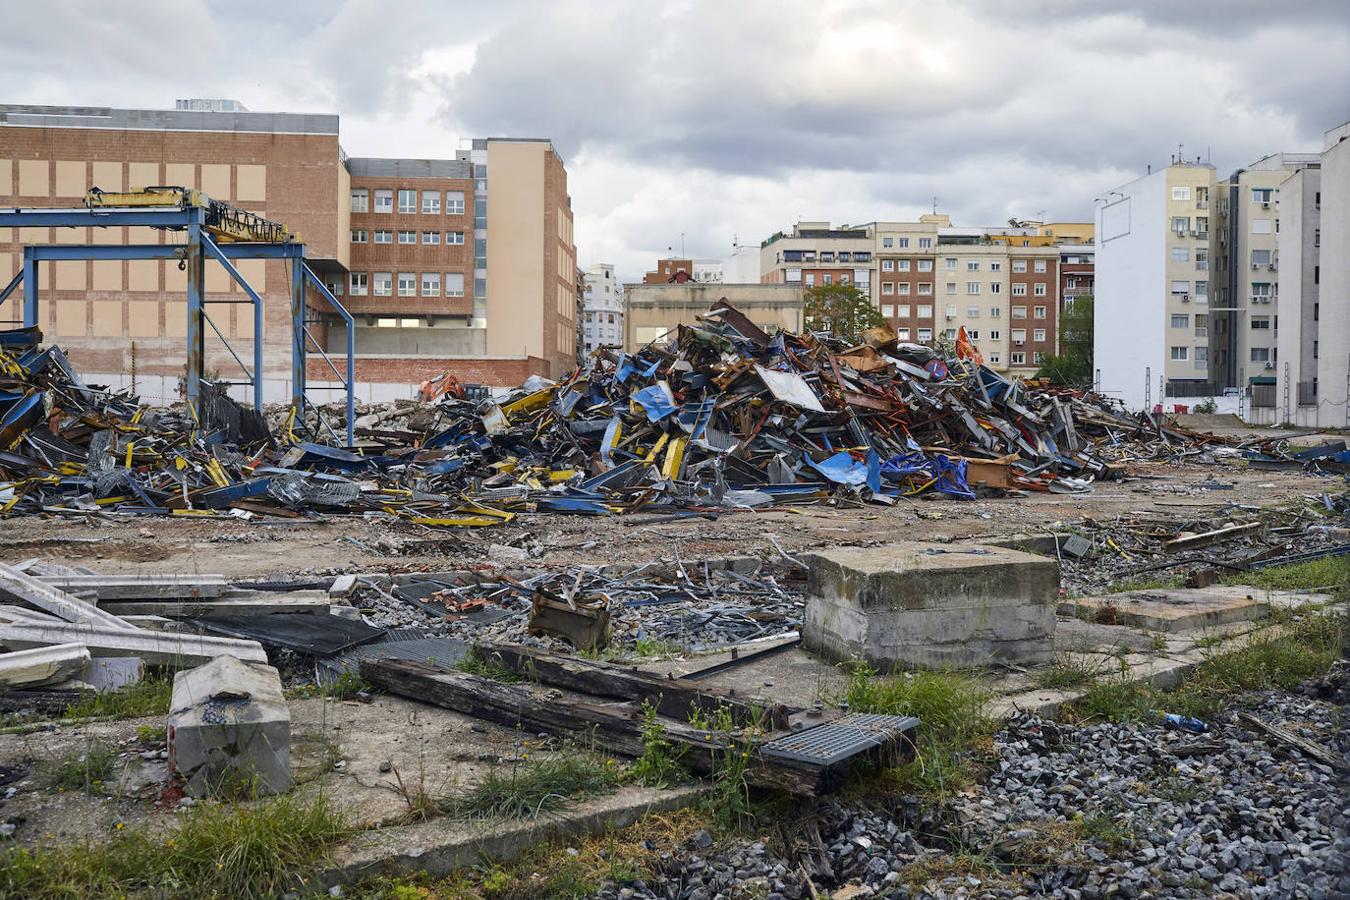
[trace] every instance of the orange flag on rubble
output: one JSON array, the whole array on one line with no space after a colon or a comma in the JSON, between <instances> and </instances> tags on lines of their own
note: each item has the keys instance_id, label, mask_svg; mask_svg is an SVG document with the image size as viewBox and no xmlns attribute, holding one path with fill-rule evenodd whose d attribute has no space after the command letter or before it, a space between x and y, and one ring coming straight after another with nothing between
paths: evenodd
<instances>
[{"instance_id":1,"label":"orange flag on rubble","mask_svg":"<svg viewBox=\"0 0 1350 900\"><path fill-rule=\"evenodd\" d=\"M958 332L956 350L958 358L967 359L971 359L981 366L983 363L982 356L969 339L964 326L961 326Z\"/></svg>"}]
</instances>

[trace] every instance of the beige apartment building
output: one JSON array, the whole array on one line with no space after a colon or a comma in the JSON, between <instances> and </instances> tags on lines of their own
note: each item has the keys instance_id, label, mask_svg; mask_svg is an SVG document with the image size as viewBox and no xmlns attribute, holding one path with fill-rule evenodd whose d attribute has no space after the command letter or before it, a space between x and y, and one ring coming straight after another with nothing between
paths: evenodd
<instances>
[{"instance_id":1,"label":"beige apartment building","mask_svg":"<svg viewBox=\"0 0 1350 900\"><path fill-rule=\"evenodd\" d=\"M407 396L407 387L448 369L464 381L512 387L533 373L557 378L575 364L578 322L573 221L564 162L547 139L477 138L447 160L349 158L339 143L339 116L249 112L236 104L193 107L169 110L0 105L0 207L79 207L87 189L136 190L155 185L185 186L283 223L304 240L310 265L354 315L357 382L390 387L381 396ZM41 267L39 321L47 339L60 344L91 379L121 386L135 380L146 396L171 394L186 357L186 274L171 262L131 260L60 263ZM206 265L206 314L241 359L251 359L253 340L264 341L264 379L269 400L290 397L290 284L282 262L244 261L239 267L265 301L265 334L256 336L244 295L217 264ZM0 235L0 275L6 283L21 264L25 243L176 243L182 236L146 228L40 229ZM345 325L314 295L310 331L331 353L345 349ZM222 340L207 328L206 365L228 379L242 375ZM325 361L311 356L309 376L315 382L333 377ZM18 303L0 309L0 319L18 315Z\"/></svg>"},{"instance_id":2,"label":"beige apartment building","mask_svg":"<svg viewBox=\"0 0 1350 900\"><path fill-rule=\"evenodd\" d=\"M1281 214L1281 186L1291 175L1318 163L1318 153L1279 153L1262 158L1216 186L1215 227L1211 240L1214 263L1210 377L1218 386L1243 388L1265 386L1253 399L1269 404L1280 363L1278 353Z\"/></svg>"},{"instance_id":3,"label":"beige apartment building","mask_svg":"<svg viewBox=\"0 0 1350 900\"><path fill-rule=\"evenodd\" d=\"M835 227L825 221L802 221L793 226L790 232L778 232L762 243L760 257L761 282L767 284L796 284L806 291L818 285L835 283L854 284L875 303L876 297L872 287L875 225Z\"/></svg>"}]
</instances>

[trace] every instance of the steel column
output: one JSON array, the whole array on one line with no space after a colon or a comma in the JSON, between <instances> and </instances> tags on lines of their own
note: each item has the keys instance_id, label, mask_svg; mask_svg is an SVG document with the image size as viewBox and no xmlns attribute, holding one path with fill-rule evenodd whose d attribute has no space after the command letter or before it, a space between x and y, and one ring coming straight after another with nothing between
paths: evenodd
<instances>
[{"instance_id":1,"label":"steel column","mask_svg":"<svg viewBox=\"0 0 1350 900\"><path fill-rule=\"evenodd\" d=\"M38 325L38 262L31 252L32 248L25 245L24 252L23 273L24 307L23 319L25 327L32 327Z\"/></svg>"},{"instance_id":2,"label":"steel column","mask_svg":"<svg viewBox=\"0 0 1350 900\"><path fill-rule=\"evenodd\" d=\"M306 357L305 318L306 314L305 301L304 265L301 259L293 259L291 263L291 303L292 325L292 405L297 409L297 415L303 416L305 401L305 381Z\"/></svg>"},{"instance_id":3,"label":"steel column","mask_svg":"<svg viewBox=\"0 0 1350 900\"><path fill-rule=\"evenodd\" d=\"M202 421L200 403L200 383L204 368L204 255L200 225L193 223L188 226L185 263L187 271L187 363L186 402L195 423L199 425Z\"/></svg>"},{"instance_id":4,"label":"steel column","mask_svg":"<svg viewBox=\"0 0 1350 900\"><path fill-rule=\"evenodd\" d=\"M262 328L263 316L263 301L219 247L209 236L202 235L202 245L207 254L215 258L230 276L250 298L252 302L254 321L253 379L254 407L260 414L264 408L263 369L263 351L264 333Z\"/></svg>"},{"instance_id":5,"label":"steel column","mask_svg":"<svg viewBox=\"0 0 1350 900\"><path fill-rule=\"evenodd\" d=\"M347 363L345 384L346 394L347 443L350 447L354 442L354 317L340 304L322 281L305 262L301 261L306 278L315 288L340 314L346 324L346 359Z\"/></svg>"}]
</instances>

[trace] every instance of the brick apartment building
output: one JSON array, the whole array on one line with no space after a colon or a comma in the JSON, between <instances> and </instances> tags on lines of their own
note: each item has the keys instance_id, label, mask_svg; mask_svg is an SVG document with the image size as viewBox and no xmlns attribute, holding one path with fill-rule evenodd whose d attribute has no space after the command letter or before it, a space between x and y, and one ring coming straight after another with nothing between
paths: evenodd
<instances>
[{"instance_id":1,"label":"brick apartment building","mask_svg":"<svg viewBox=\"0 0 1350 900\"><path fill-rule=\"evenodd\" d=\"M304 240L310 265L355 316L357 382L406 386L448 369L465 381L510 387L531 374L559 376L574 363L577 343L576 258L565 165L547 139L477 138L449 160L349 159L339 144L339 116L249 112L234 104L197 104L208 107L156 110L0 105L0 207L78 207L89 187L127 191L163 184L189 187L283 223ZM186 360L186 275L169 261L62 262L41 268L40 326L92 378L116 384L158 376L164 393ZM265 300L264 368L268 400L289 397L289 284L283 262L244 261L239 268ZM22 247L34 243L176 243L182 236L146 228L42 229L0 234L0 278L6 283L22 263ZM218 265L207 264L206 314L243 359L250 359L253 328L244 295ZM314 335L332 350L345 347L344 325L312 298ZM207 365L230 379L242 375L222 342L207 328ZM311 357L310 379L332 378L324 361ZM18 303L0 307L0 321L20 316Z\"/></svg>"}]
</instances>

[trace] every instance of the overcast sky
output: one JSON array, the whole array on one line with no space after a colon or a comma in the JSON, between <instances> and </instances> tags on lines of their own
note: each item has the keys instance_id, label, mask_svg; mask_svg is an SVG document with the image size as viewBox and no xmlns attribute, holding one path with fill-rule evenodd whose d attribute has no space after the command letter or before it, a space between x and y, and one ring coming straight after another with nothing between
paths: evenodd
<instances>
[{"instance_id":1,"label":"overcast sky","mask_svg":"<svg viewBox=\"0 0 1350 900\"><path fill-rule=\"evenodd\" d=\"M580 263L613 262L624 279L635 279L669 248L696 256L722 256L736 239L752 244L801 218L850 222L911 219L936 204L959 225L1003 224L1010 216L1086 220L1095 197L1181 152L1210 158L1223 174L1273 151L1321 149L1322 132L1350 118L1350 0L1002 0L871 2L857 0L688 0L681 2L490 2L269 0L7 0L0 38L0 101L161 108L184 96L236 98L253 110L340 112L343 145L351 156L449 157L467 136L512 135L552 138L568 165Z\"/></svg>"}]
</instances>

